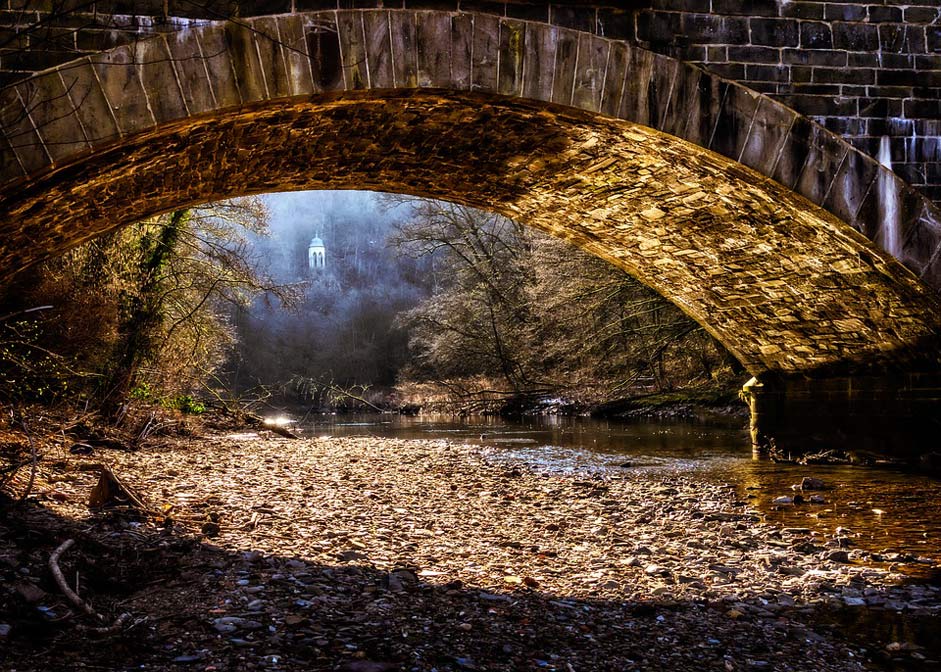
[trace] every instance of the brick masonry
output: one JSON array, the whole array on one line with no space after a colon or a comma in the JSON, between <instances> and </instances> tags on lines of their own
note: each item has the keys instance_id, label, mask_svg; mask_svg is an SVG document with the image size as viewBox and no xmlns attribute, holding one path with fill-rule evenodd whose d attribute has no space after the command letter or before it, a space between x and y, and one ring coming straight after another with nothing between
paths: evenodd
<instances>
[{"instance_id":1,"label":"brick masonry","mask_svg":"<svg viewBox=\"0 0 941 672\"><path fill-rule=\"evenodd\" d=\"M0 83L83 55L123 44L156 30L176 30L192 21L319 10L376 7L474 11L547 23L635 42L656 52L701 65L704 69L769 95L842 136L869 156L890 158L893 171L936 201L941 201L941 4L936 0L826 1L808 0L596 0L551 3L466 0L125 0L113 1L45 0L6 0L0 15Z\"/></svg>"},{"instance_id":2,"label":"brick masonry","mask_svg":"<svg viewBox=\"0 0 941 672\"><path fill-rule=\"evenodd\" d=\"M886 197L877 166L828 132L801 127L794 113L741 87L728 85L678 61L580 31L487 15L428 11L329 11L203 26L147 40L53 70L4 90L0 96L0 211L5 225L0 246L0 268L5 274L109 229L183 205L240 194L308 188L374 188L445 198L503 213L564 238L630 272L671 299L718 337L756 375L772 372L820 376L938 366L941 298L840 218L867 230L870 210L880 210ZM936 210L913 192L898 191L908 239L923 241L910 251L930 282L938 246Z\"/></svg>"}]
</instances>

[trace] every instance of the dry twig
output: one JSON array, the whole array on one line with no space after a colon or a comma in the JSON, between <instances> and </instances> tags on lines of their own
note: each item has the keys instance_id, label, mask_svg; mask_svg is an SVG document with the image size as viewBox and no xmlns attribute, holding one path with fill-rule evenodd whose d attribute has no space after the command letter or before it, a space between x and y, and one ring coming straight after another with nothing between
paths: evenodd
<instances>
[{"instance_id":1,"label":"dry twig","mask_svg":"<svg viewBox=\"0 0 941 672\"><path fill-rule=\"evenodd\" d=\"M59 559L62 554L74 545L74 539L69 539L64 542L51 554L48 562L49 567L58 586L64 595L78 608L84 612L100 621L104 619L94 609L70 588L66 581L58 564Z\"/></svg>"}]
</instances>

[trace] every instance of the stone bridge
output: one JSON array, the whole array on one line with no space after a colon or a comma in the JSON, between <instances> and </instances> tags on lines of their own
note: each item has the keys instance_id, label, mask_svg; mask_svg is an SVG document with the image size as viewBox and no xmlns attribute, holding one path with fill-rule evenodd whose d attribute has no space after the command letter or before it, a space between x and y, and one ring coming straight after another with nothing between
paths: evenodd
<instances>
[{"instance_id":1,"label":"stone bridge","mask_svg":"<svg viewBox=\"0 0 941 672\"><path fill-rule=\"evenodd\" d=\"M925 439L934 427L941 320L941 214L929 199L871 157L778 101L686 62L590 31L550 23L560 8L531 6L534 21L511 17L506 3L503 17L486 10L386 9L302 11L213 22L166 22L178 27L56 65L0 89L0 207L5 215L0 260L2 277L108 230L173 208L244 194L315 188L370 188L448 199L499 212L569 240L620 267L669 298L723 342L762 384L750 387L757 433L783 441L794 416L825 417L837 433L854 431L902 442ZM904 417L914 435L882 431L887 418ZM593 8L597 28L603 10Z\"/></svg>"}]
</instances>

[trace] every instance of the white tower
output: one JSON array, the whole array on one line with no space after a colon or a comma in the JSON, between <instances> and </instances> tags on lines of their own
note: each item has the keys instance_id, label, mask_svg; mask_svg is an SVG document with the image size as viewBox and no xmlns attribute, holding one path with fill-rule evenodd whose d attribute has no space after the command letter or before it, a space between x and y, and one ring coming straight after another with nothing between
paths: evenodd
<instances>
[{"instance_id":1,"label":"white tower","mask_svg":"<svg viewBox=\"0 0 941 672\"><path fill-rule=\"evenodd\" d=\"M321 237L315 236L310 242L308 250L308 262L310 271L316 271L325 268L325 247Z\"/></svg>"}]
</instances>

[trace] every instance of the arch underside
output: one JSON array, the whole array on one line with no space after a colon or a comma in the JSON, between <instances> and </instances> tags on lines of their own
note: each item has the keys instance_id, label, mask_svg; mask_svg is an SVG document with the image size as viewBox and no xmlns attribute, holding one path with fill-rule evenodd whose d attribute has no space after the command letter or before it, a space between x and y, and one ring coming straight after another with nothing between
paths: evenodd
<instances>
[{"instance_id":1,"label":"arch underside","mask_svg":"<svg viewBox=\"0 0 941 672\"><path fill-rule=\"evenodd\" d=\"M754 375L769 372L825 375L935 366L941 322L938 296L887 255L835 217L781 185L733 161L648 127L564 107L485 94L425 89L324 94L271 100L179 120L136 134L29 181L0 200L7 221L17 223L0 244L0 269L16 269L35 261L38 250L57 253L101 233L154 214L210 200L265 192L329 188L372 189L445 199L494 211L565 239L627 271L668 298L715 335Z\"/></svg>"}]
</instances>

